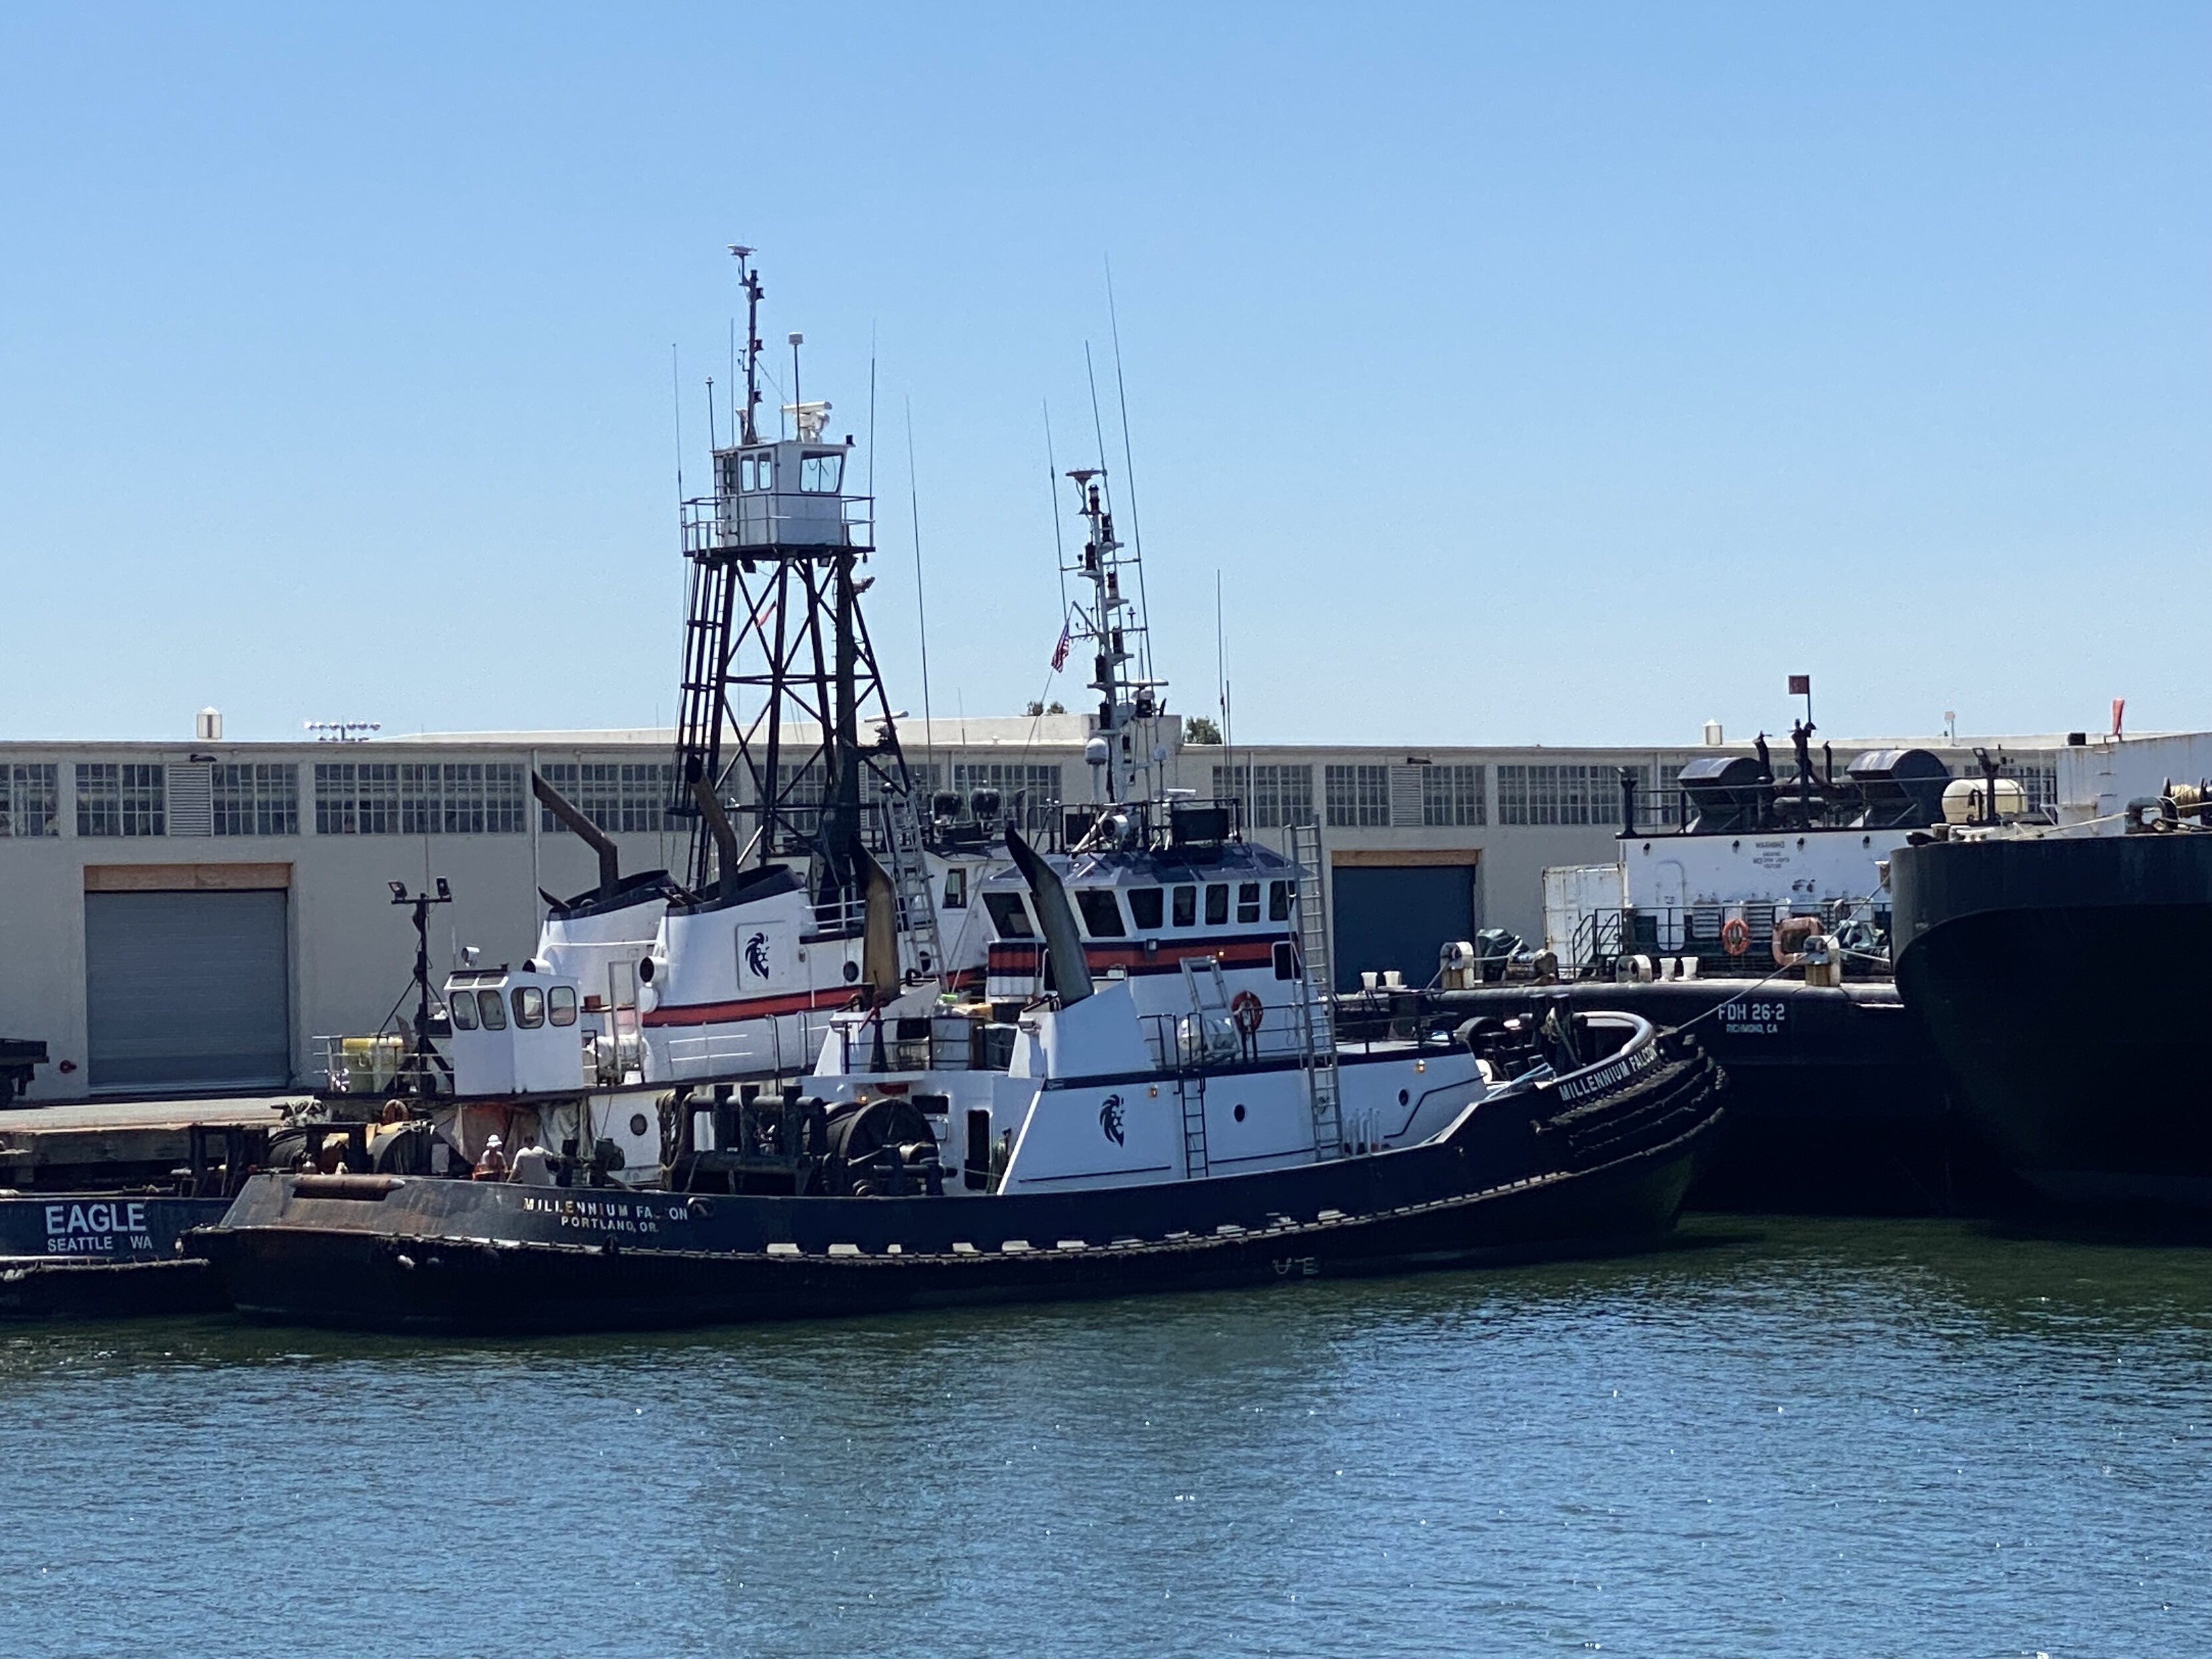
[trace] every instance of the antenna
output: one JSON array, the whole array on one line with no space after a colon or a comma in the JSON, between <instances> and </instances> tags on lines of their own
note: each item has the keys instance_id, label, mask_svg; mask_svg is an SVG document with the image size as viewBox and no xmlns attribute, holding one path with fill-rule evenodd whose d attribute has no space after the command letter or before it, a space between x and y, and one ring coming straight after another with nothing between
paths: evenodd
<instances>
[{"instance_id":1,"label":"antenna","mask_svg":"<svg viewBox=\"0 0 2212 1659\"><path fill-rule=\"evenodd\" d=\"M717 437L715 416L716 413L713 394L714 382L709 375L706 380L707 407L709 422L710 453L720 447Z\"/></svg>"},{"instance_id":2,"label":"antenna","mask_svg":"<svg viewBox=\"0 0 2212 1659\"><path fill-rule=\"evenodd\" d=\"M1226 739L1227 702L1225 665L1225 636L1224 613L1222 572L1217 568L1217 667L1218 695L1224 728L1224 745Z\"/></svg>"},{"instance_id":3,"label":"antenna","mask_svg":"<svg viewBox=\"0 0 2212 1659\"><path fill-rule=\"evenodd\" d=\"M793 369L793 392L791 397L792 411L794 421L799 420L799 406L802 402L799 372L799 347L803 344L804 335L798 331L792 331L787 337L792 353Z\"/></svg>"},{"instance_id":4,"label":"antenna","mask_svg":"<svg viewBox=\"0 0 2212 1659\"><path fill-rule=\"evenodd\" d=\"M757 387L757 362L762 346L757 333L757 311L763 292L757 270L749 263L754 249L739 245L731 245L728 251L738 264L740 286L747 299L747 337L745 351L745 404L739 426L739 442L749 445L758 442L755 412L760 398Z\"/></svg>"},{"instance_id":5,"label":"antenna","mask_svg":"<svg viewBox=\"0 0 2212 1659\"><path fill-rule=\"evenodd\" d=\"M1131 541L1137 564L1140 602L1149 619L1148 598L1146 592L1140 531L1130 442L1128 416L1109 256L1105 259L1105 274L1109 310L1109 322L1114 348L1117 392L1122 430L1126 478L1130 503ZM1143 636L1139 662L1140 675L1147 678L1152 677L1148 627Z\"/></svg>"},{"instance_id":6,"label":"antenna","mask_svg":"<svg viewBox=\"0 0 2212 1659\"><path fill-rule=\"evenodd\" d=\"M1043 422L1048 449L1048 485L1052 505L1052 520L1054 534L1061 615L1064 625L1067 620L1066 572L1060 515L1058 489L1059 471L1056 465L1048 400L1043 404Z\"/></svg>"},{"instance_id":7,"label":"antenna","mask_svg":"<svg viewBox=\"0 0 2212 1659\"><path fill-rule=\"evenodd\" d=\"M921 545L919 526L918 500L910 396L905 406L909 468L909 495L916 575L916 590L925 731L925 753L933 766L933 738L927 651ZM933 789L948 785L950 779L933 784Z\"/></svg>"},{"instance_id":8,"label":"antenna","mask_svg":"<svg viewBox=\"0 0 2212 1659\"><path fill-rule=\"evenodd\" d=\"M684 449L681 429L680 396L680 368L677 345L672 342L672 392L674 409L676 456L676 479L679 504L684 497L682 467Z\"/></svg>"},{"instance_id":9,"label":"antenna","mask_svg":"<svg viewBox=\"0 0 2212 1659\"><path fill-rule=\"evenodd\" d=\"M1104 477L1107 473L1103 448L1103 422L1100 416L1094 368L1089 343L1085 341L1085 348L1086 371L1094 418L1094 428L1098 455L1098 474ZM1105 504L1109 513L1112 507L1110 479L1105 488Z\"/></svg>"}]
</instances>

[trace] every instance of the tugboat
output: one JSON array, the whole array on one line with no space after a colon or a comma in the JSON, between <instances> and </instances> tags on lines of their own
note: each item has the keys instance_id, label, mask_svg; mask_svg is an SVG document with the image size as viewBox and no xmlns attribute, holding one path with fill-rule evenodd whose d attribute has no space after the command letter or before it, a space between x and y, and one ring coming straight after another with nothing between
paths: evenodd
<instances>
[{"instance_id":1,"label":"tugboat","mask_svg":"<svg viewBox=\"0 0 2212 1659\"><path fill-rule=\"evenodd\" d=\"M1058 989L1022 1008L1006 1068L988 1073L994 1092L1023 1105L1002 1162L977 1147L957 1172L943 1165L928 1100L896 1092L854 1099L836 1112L796 1093L711 1106L718 1144L684 1153L661 1190L592 1189L380 1175L265 1175L252 1180L222 1223L191 1235L191 1248L215 1261L236 1307L265 1319L402 1329L566 1329L665 1326L1234 1285L1591 1252L1650 1243L1669 1226L1721 1115L1719 1072L1693 1043L1630 1016L1553 1012L1543 1022L1482 1022L1338 1050L1311 979L1297 975L1284 1028L1312 1035L1275 1047L1250 1042L1227 1016L1166 1022L1139 1012L1130 981L1092 981L1065 887L1015 830L1008 836L1042 926ZM1403 1125L1393 1140L1346 1139L1371 1099Z\"/></svg>"},{"instance_id":2,"label":"tugboat","mask_svg":"<svg viewBox=\"0 0 2212 1659\"><path fill-rule=\"evenodd\" d=\"M2166 782L2108 821L2050 827L1990 821L1900 849L1891 860L1899 988L1948 1066L1964 1102L2019 1176L2046 1205L2138 1219L2158 1215L2201 1224L2212 1214L2212 1109L2202 1089L2206 973L2196 947L2212 945L2212 785Z\"/></svg>"},{"instance_id":3,"label":"tugboat","mask_svg":"<svg viewBox=\"0 0 2212 1659\"><path fill-rule=\"evenodd\" d=\"M410 1168L269 1175L252 1181L221 1224L192 1234L242 1310L264 1318L398 1328L538 1329L663 1326L1234 1285L1578 1253L1647 1244L1666 1231L1722 1118L1723 1073L1695 1044L1635 1017L1552 1008L1511 1020L1435 1018L1340 1043L1329 1002L1316 829L1301 831L1294 861L1241 842L1231 804L1199 801L1161 787L1158 684L1134 671L1110 514L1097 473L1079 475L1096 603L1079 617L1095 651L1100 708L1091 805L1057 815L1060 851L1036 848L1015 824L963 857L976 898L950 961L939 948L917 816L882 817L881 856L866 844L860 773L872 767L885 801L902 795L891 716L858 742L866 641L850 574L819 544L738 532L726 561L773 584L781 621L732 630L738 595L707 603L699 732L711 743L748 638L765 711L812 696L830 742L828 791L812 803L781 787L774 713L759 764L756 848L775 849L813 812L807 878L738 846L708 750L686 763L717 882L708 901L668 898L653 952L638 959L644 1074L576 1126L580 1145L635 1099L655 1099L628 1125L654 1159L576 1159L472 1182ZM785 900L838 913L826 953L849 1006L831 1016L811 1076L778 1091L726 1077L655 1080L652 1030L679 1011L752 1013L681 967L682 921L717 923L712 957L741 958L752 939L725 914ZM585 1013L579 975L529 978L447 985L448 1000L495 992L512 1042L551 1033L561 987L569 1066ZM791 637L832 641L818 663L780 648ZM618 907L624 890L603 861L605 903Z\"/></svg>"}]
</instances>

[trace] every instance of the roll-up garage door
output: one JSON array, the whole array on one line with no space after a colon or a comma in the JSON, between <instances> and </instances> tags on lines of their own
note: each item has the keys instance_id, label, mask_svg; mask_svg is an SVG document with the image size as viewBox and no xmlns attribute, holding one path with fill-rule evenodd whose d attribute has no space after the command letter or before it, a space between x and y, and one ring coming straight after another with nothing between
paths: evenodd
<instances>
[{"instance_id":1,"label":"roll-up garage door","mask_svg":"<svg viewBox=\"0 0 2212 1659\"><path fill-rule=\"evenodd\" d=\"M291 1072L288 1006L287 894L284 890L88 891L85 895L88 1083L93 1089L191 1089L285 1085Z\"/></svg>"},{"instance_id":2,"label":"roll-up garage door","mask_svg":"<svg viewBox=\"0 0 2212 1659\"><path fill-rule=\"evenodd\" d=\"M1338 862L1333 866L1333 952L1337 990L1358 989L1361 971L1399 970L1409 987L1425 986L1436 974L1441 946L1449 942L1471 939L1476 928L1476 861L1387 866Z\"/></svg>"}]
</instances>

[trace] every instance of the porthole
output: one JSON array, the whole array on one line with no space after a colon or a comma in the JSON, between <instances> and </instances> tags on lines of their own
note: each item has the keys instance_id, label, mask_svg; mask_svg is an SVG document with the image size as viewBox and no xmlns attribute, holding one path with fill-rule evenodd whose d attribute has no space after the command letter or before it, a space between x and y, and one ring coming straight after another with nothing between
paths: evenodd
<instances>
[{"instance_id":1,"label":"porthole","mask_svg":"<svg viewBox=\"0 0 2212 1659\"><path fill-rule=\"evenodd\" d=\"M632 1114L629 1126L632 1138L642 1138L647 1134L649 1127L647 1119L643 1113Z\"/></svg>"},{"instance_id":2,"label":"porthole","mask_svg":"<svg viewBox=\"0 0 2212 1659\"><path fill-rule=\"evenodd\" d=\"M1410 1096L1407 1090L1401 1089L1397 1095L1398 1103L1401 1107L1409 1103Z\"/></svg>"},{"instance_id":3,"label":"porthole","mask_svg":"<svg viewBox=\"0 0 2212 1659\"><path fill-rule=\"evenodd\" d=\"M857 963L848 961L844 964L843 975L848 983L856 981L860 976L860 969Z\"/></svg>"},{"instance_id":4,"label":"porthole","mask_svg":"<svg viewBox=\"0 0 2212 1659\"><path fill-rule=\"evenodd\" d=\"M1246 1115L1246 1107L1242 1103L1238 1103L1234 1107L1233 1115L1235 1121L1240 1123L1245 1120Z\"/></svg>"}]
</instances>

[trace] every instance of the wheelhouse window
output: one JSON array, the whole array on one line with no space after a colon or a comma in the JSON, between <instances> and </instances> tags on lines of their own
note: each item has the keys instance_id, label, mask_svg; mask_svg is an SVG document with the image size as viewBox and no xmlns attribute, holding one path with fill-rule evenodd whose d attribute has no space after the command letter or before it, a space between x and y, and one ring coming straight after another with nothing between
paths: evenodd
<instances>
[{"instance_id":1,"label":"wheelhouse window","mask_svg":"<svg viewBox=\"0 0 2212 1659\"><path fill-rule=\"evenodd\" d=\"M1273 880L1268 884L1268 916L1270 921L1285 921L1290 920L1291 913L1291 884L1287 880Z\"/></svg>"},{"instance_id":2,"label":"wheelhouse window","mask_svg":"<svg viewBox=\"0 0 2212 1659\"><path fill-rule=\"evenodd\" d=\"M574 1024L577 1017L577 994L574 986L556 985L547 990L547 1012L550 1024L557 1027L565 1027Z\"/></svg>"},{"instance_id":3,"label":"wheelhouse window","mask_svg":"<svg viewBox=\"0 0 2212 1659\"><path fill-rule=\"evenodd\" d=\"M1221 926L1228 923L1230 888L1228 884L1208 884L1206 888L1206 921L1208 926Z\"/></svg>"},{"instance_id":4,"label":"wheelhouse window","mask_svg":"<svg viewBox=\"0 0 2212 1659\"><path fill-rule=\"evenodd\" d=\"M1255 881L1238 884L1237 919L1239 923L1255 923L1261 919L1261 884Z\"/></svg>"},{"instance_id":5,"label":"wheelhouse window","mask_svg":"<svg viewBox=\"0 0 2212 1659\"><path fill-rule=\"evenodd\" d=\"M1193 885L1182 885L1172 889L1172 922L1176 927L1189 927L1196 925L1196 887Z\"/></svg>"},{"instance_id":6,"label":"wheelhouse window","mask_svg":"<svg viewBox=\"0 0 2212 1659\"><path fill-rule=\"evenodd\" d=\"M1086 929L1093 938L1120 938L1127 935L1115 889L1078 889L1077 898Z\"/></svg>"},{"instance_id":7,"label":"wheelhouse window","mask_svg":"<svg viewBox=\"0 0 2212 1659\"><path fill-rule=\"evenodd\" d=\"M948 909L959 909L967 908L969 872L965 866L954 866L948 870L946 876L943 907Z\"/></svg>"},{"instance_id":8,"label":"wheelhouse window","mask_svg":"<svg viewBox=\"0 0 2212 1659\"><path fill-rule=\"evenodd\" d=\"M520 1028L534 1029L543 1025L544 1019L544 1000L543 990L537 987L517 987L511 992L515 1023Z\"/></svg>"},{"instance_id":9,"label":"wheelhouse window","mask_svg":"<svg viewBox=\"0 0 2212 1659\"><path fill-rule=\"evenodd\" d=\"M753 492L770 490L774 486L774 459L772 452L744 454L739 463L739 488L741 492Z\"/></svg>"},{"instance_id":10,"label":"wheelhouse window","mask_svg":"<svg viewBox=\"0 0 2212 1659\"><path fill-rule=\"evenodd\" d=\"M452 998L448 1010L453 1024L457 1029L464 1030L474 1030L478 1024L474 994L471 992L462 991Z\"/></svg>"},{"instance_id":11,"label":"wheelhouse window","mask_svg":"<svg viewBox=\"0 0 2212 1659\"><path fill-rule=\"evenodd\" d=\"M486 1030L498 1030L506 1029L507 1023L505 1006L499 991L494 988L484 988L476 994L482 1025Z\"/></svg>"},{"instance_id":12,"label":"wheelhouse window","mask_svg":"<svg viewBox=\"0 0 2212 1659\"><path fill-rule=\"evenodd\" d=\"M842 451L807 452L802 456L800 489L807 493L836 494L840 489L845 457Z\"/></svg>"},{"instance_id":13,"label":"wheelhouse window","mask_svg":"<svg viewBox=\"0 0 2212 1659\"><path fill-rule=\"evenodd\" d=\"M1156 930L1161 927L1164 911L1164 890L1157 886L1130 889L1128 898L1131 916L1135 927L1140 931Z\"/></svg>"},{"instance_id":14,"label":"wheelhouse window","mask_svg":"<svg viewBox=\"0 0 2212 1659\"><path fill-rule=\"evenodd\" d=\"M1009 892L988 892L984 895L985 905L998 936L1003 939L1025 939L1036 937L1019 894Z\"/></svg>"}]
</instances>

